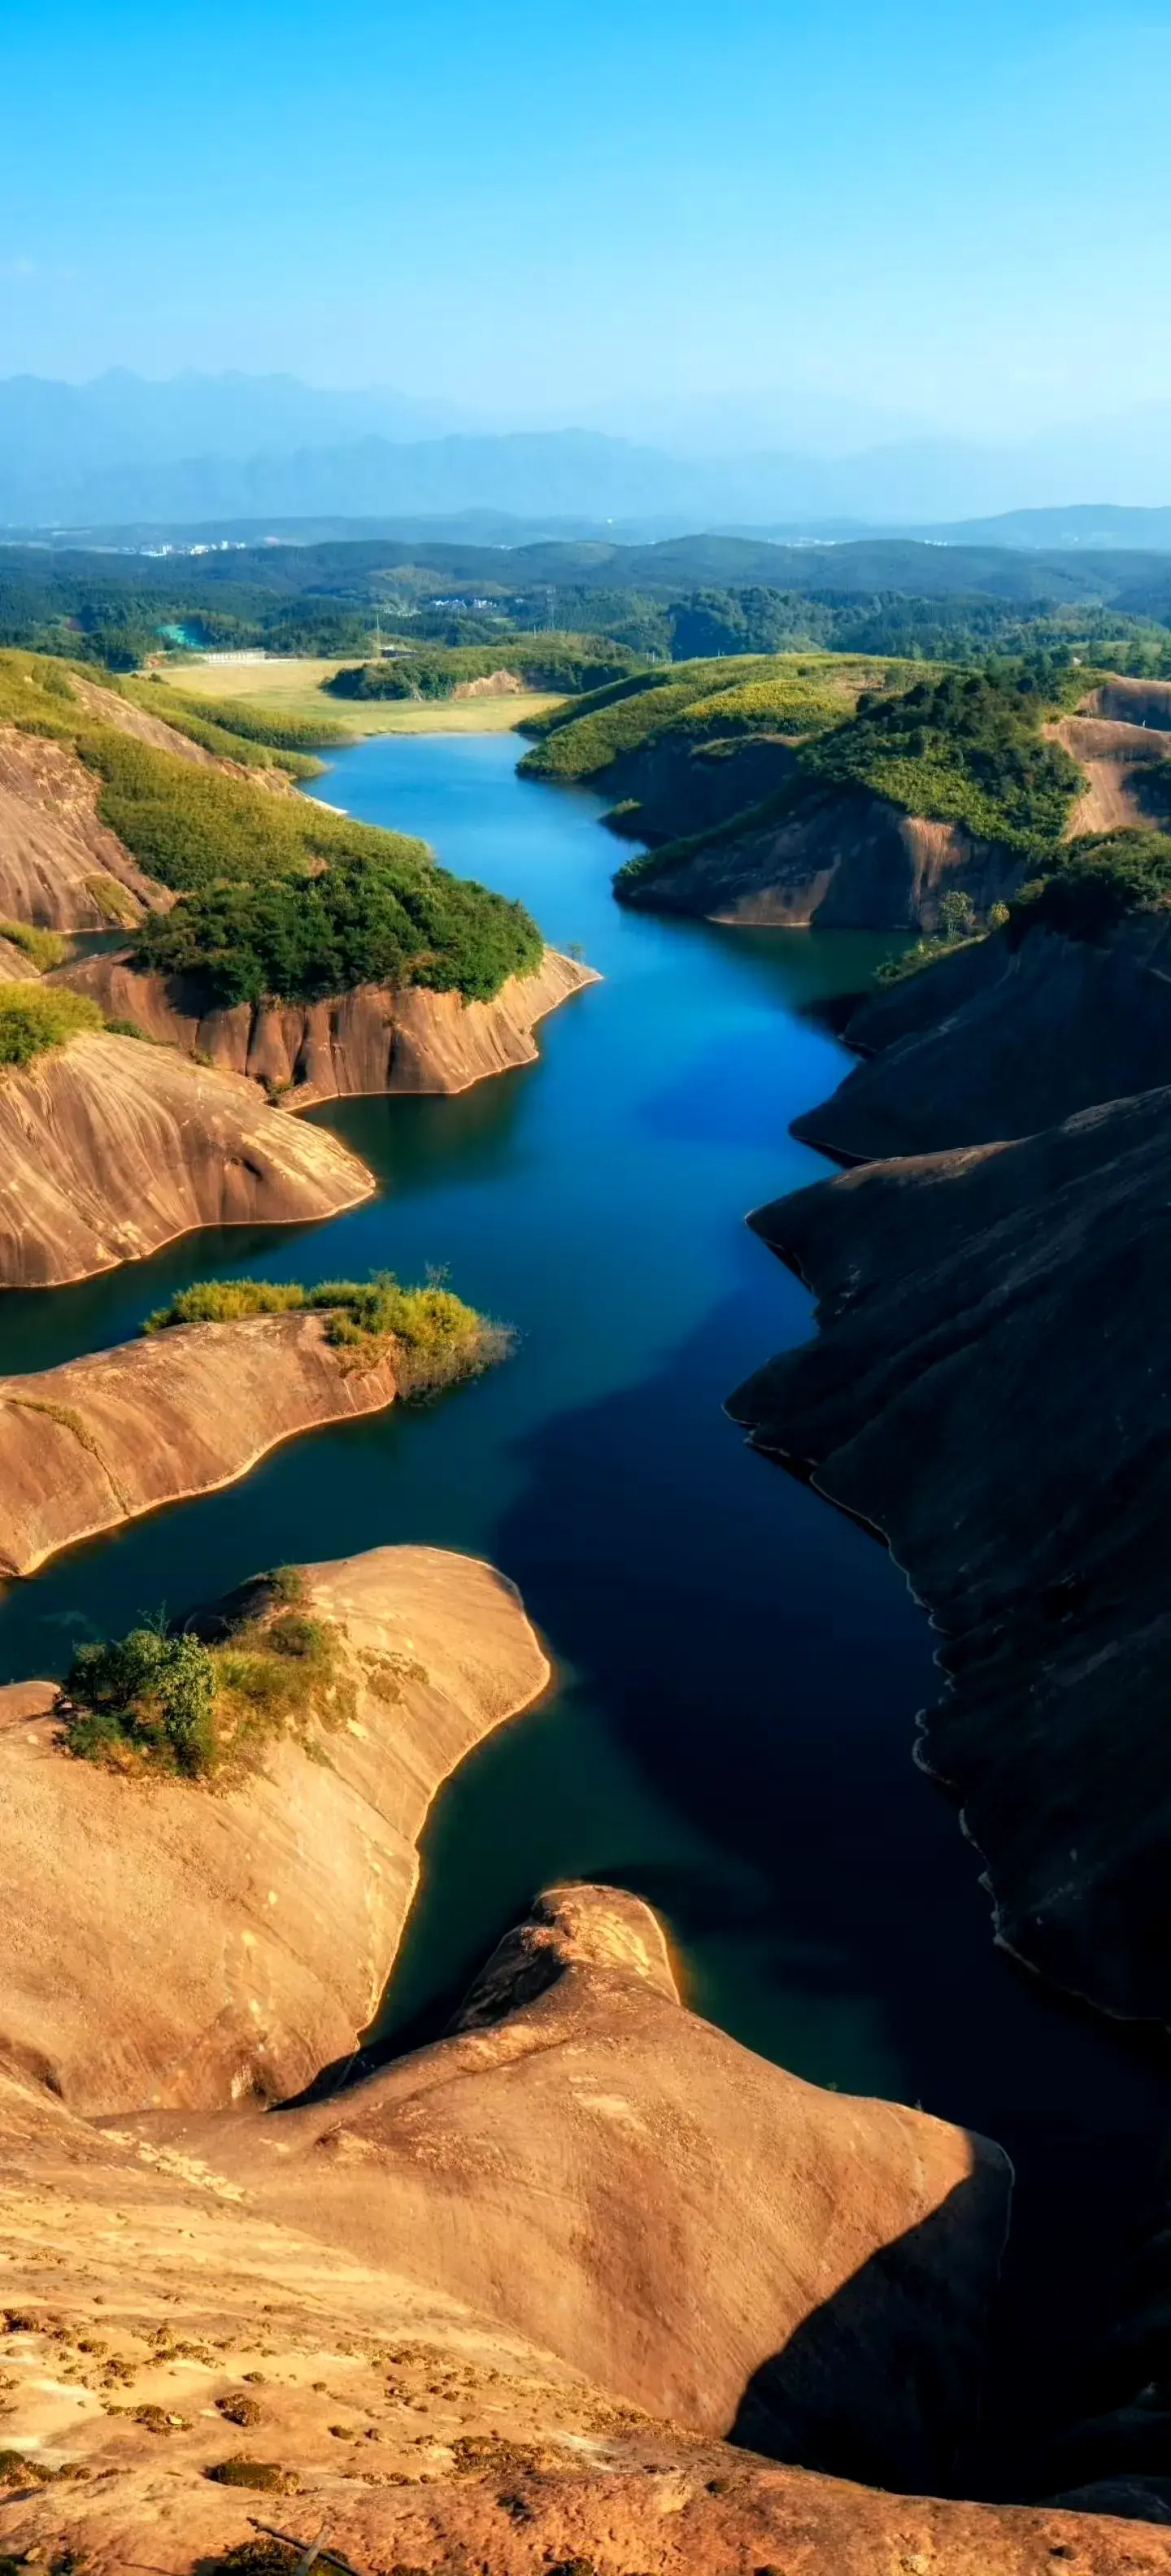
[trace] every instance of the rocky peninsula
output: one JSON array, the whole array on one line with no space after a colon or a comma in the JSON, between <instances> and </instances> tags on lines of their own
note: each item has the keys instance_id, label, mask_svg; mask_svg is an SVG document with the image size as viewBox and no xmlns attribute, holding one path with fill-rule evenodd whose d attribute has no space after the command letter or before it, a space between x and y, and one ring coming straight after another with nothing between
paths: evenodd
<instances>
[{"instance_id":1,"label":"rocky peninsula","mask_svg":"<svg viewBox=\"0 0 1171 2576\"><path fill-rule=\"evenodd\" d=\"M325 1130L274 1117L254 1083L198 1066L172 1050L99 1030L85 1033L6 1071L0 1085L0 1287L53 1287L141 1258L188 1230L206 1225L289 1224L331 1216L371 1195L375 1183L363 1164Z\"/></svg>"}]
</instances>

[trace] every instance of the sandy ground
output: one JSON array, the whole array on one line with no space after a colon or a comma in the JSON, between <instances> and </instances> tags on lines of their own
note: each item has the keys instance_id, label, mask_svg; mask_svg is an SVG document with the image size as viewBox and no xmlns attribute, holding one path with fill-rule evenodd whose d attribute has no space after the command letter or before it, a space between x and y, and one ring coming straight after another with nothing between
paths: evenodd
<instances>
[{"instance_id":1,"label":"sandy ground","mask_svg":"<svg viewBox=\"0 0 1171 2576\"><path fill-rule=\"evenodd\" d=\"M239 664L208 662L185 664L166 675L170 683L191 699L242 700L306 719L324 716L347 727L356 738L377 733L479 733L504 731L557 702L555 694L536 692L470 700L427 703L399 700L348 702L325 695L322 684L344 665L337 661L303 658Z\"/></svg>"}]
</instances>

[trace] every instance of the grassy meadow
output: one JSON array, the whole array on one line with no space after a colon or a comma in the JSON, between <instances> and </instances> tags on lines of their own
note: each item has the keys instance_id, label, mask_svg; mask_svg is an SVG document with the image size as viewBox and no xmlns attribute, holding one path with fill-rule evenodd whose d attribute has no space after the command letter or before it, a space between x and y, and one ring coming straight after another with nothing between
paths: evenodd
<instances>
[{"instance_id":1,"label":"grassy meadow","mask_svg":"<svg viewBox=\"0 0 1171 2576\"><path fill-rule=\"evenodd\" d=\"M383 733L480 733L501 731L540 715L559 702L553 694L535 692L469 700L343 700L327 695L324 684L344 665L335 660L303 658L233 664L211 661L180 665L164 674L169 685L193 703L206 699L225 705L232 699L300 719L329 719L356 739Z\"/></svg>"}]
</instances>

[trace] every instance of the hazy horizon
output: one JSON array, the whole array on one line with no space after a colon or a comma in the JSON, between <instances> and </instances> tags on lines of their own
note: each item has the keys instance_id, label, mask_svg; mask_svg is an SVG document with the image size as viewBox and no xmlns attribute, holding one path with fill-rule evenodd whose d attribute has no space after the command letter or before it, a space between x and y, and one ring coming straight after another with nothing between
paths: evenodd
<instances>
[{"instance_id":1,"label":"hazy horizon","mask_svg":"<svg viewBox=\"0 0 1171 2576\"><path fill-rule=\"evenodd\" d=\"M948 26L921 0L898 0L882 14L849 0L817 27L789 1L728 0L717 30L695 0L638 11L600 0L586 17L504 0L449 0L441 33L420 0L351 8L343 32L293 0L148 11L143 0L113 0L99 14L62 0L50 49L35 18L12 16L0 43L13 117L0 182L0 373L83 383L117 366L163 382L181 371L287 373L329 391L389 387L454 429L577 426L713 453L770 445L829 455L938 436L1003 447L1171 402L1171 337L1158 327L1171 222L1164 183L1163 94L1171 27L1131 4L1106 23L1084 0L1035 0L1027 22L1004 0Z\"/></svg>"}]
</instances>

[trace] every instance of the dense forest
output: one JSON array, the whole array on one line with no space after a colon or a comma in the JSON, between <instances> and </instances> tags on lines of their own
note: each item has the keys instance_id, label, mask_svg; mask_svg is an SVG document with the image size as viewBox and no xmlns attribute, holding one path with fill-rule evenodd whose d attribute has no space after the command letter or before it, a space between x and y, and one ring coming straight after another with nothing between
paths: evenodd
<instances>
[{"instance_id":1,"label":"dense forest","mask_svg":"<svg viewBox=\"0 0 1171 2576\"><path fill-rule=\"evenodd\" d=\"M1114 667L1171 672L1171 556L1135 553L1042 554L989 546L942 546L895 539L793 547L734 537L700 536L641 547L555 541L513 548L428 544L369 538L321 543L230 546L201 553L139 553L25 546L0 547L0 644L39 648L129 671L162 650L255 649L364 663L382 637L459 647L490 646L503 635L591 634L652 663L777 650L866 652L979 663L990 651L1021 652L1041 641L1096 654L1108 644Z\"/></svg>"}]
</instances>

